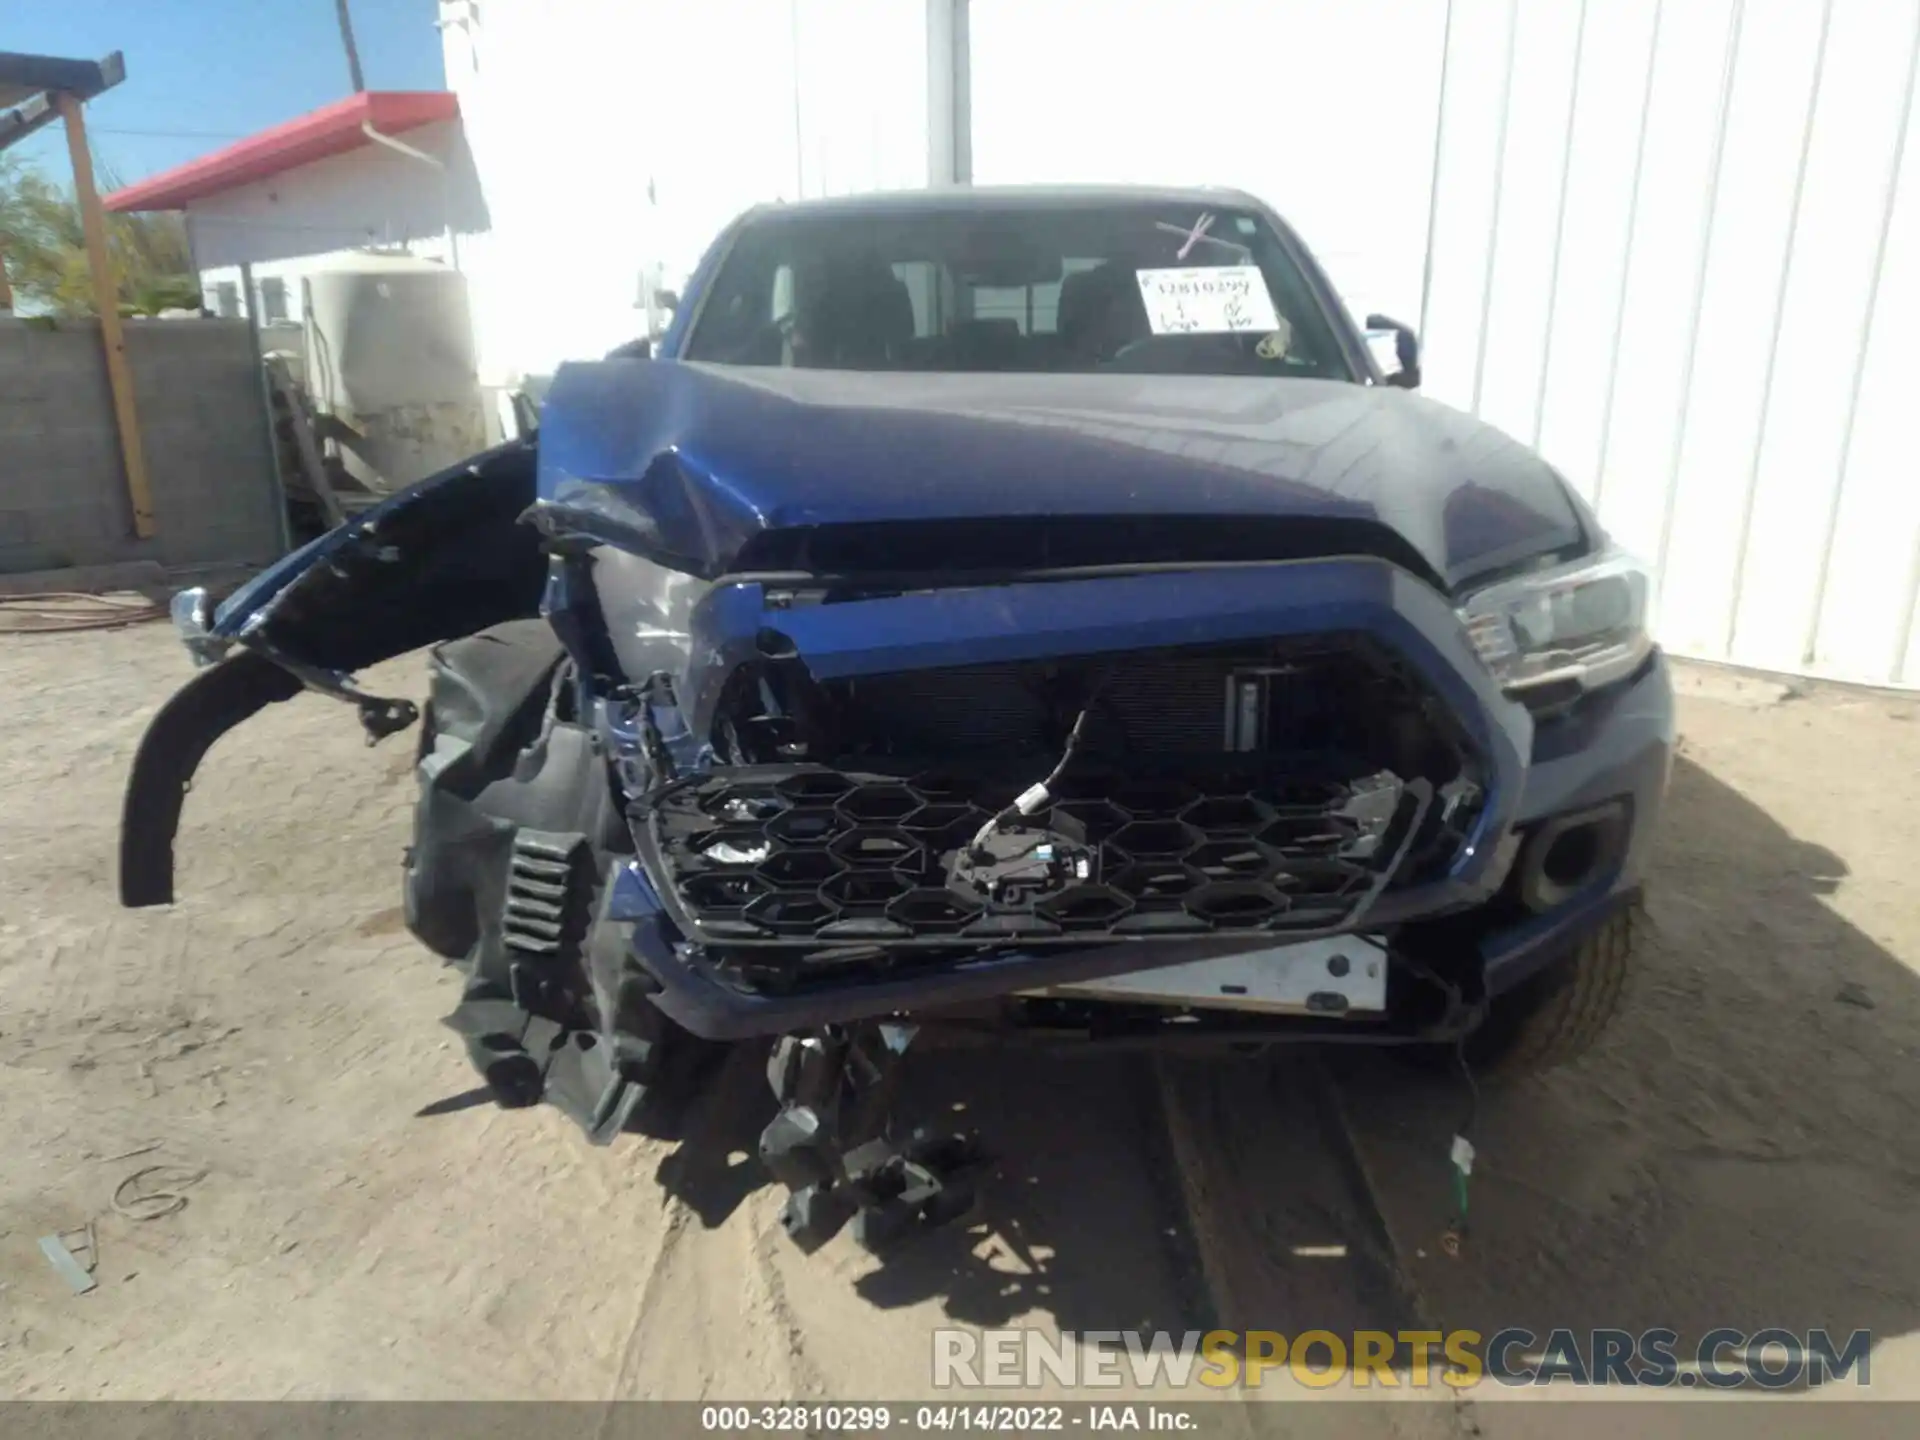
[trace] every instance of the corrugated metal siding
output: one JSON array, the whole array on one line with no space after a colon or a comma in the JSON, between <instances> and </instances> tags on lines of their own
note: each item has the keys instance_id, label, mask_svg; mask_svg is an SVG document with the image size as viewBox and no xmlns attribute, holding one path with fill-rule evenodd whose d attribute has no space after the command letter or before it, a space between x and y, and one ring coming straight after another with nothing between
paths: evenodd
<instances>
[{"instance_id":1,"label":"corrugated metal siding","mask_svg":"<svg viewBox=\"0 0 1920 1440\"><path fill-rule=\"evenodd\" d=\"M981 184L1047 182L1210 184L1244 189L1268 201L1300 229L1353 310L1381 310L1410 321L1418 309L1446 7L1443 0L1137 0L1097 6L1082 0L970 0L972 179Z\"/></svg>"},{"instance_id":2,"label":"corrugated metal siding","mask_svg":"<svg viewBox=\"0 0 1920 1440\"><path fill-rule=\"evenodd\" d=\"M1920 144L1912 139L1920 4L1897 0L1453 0L1426 326L1429 391L1537 444L1592 501L1621 541L1661 564L1661 638L1682 654L1875 683L1920 683L1913 615L1920 578L1920 472L1910 420L1920 373L1910 357L1920 306Z\"/></svg>"}]
</instances>

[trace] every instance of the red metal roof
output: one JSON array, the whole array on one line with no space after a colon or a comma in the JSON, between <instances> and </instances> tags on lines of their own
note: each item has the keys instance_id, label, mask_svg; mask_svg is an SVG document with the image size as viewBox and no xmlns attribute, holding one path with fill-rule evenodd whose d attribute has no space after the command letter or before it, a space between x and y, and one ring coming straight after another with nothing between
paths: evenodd
<instances>
[{"instance_id":1,"label":"red metal roof","mask_svg":"<svg viewBox=\"0 0 1920 1440\"><path fill-rule=\"evenodd\" d=\"M361 128L366 121L382 133L394 134L432 122L458 118L458 97L447 91L363 92L241 140L225 148L111 193L102 202L109 211L177 210L192 201L371 143Z\"/></svg>"}]
</instances>

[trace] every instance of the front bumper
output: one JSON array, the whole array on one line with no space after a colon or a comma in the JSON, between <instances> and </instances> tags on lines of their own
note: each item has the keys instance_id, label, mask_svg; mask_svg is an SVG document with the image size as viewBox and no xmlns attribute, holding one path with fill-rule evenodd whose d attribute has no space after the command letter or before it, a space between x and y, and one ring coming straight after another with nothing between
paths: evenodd
<instances>
[{"instance_id":1,"label":"front bumper","mask_svg":"<svg viewBox=\"0 0 1920 1440\"><path fill-rule=\"evenodd\" d=\"M1664 791L1673 738L1672 696L1664 663L1656 654L1636 677L1545 722L1499 691L1478 661L1444 597L1391 565L1364 558L930 592L786 610L756 583L718 586L693 616L695 665L682 696L702 734L729 675L774 629L821 679L971 663L1342 632L1364 633L1390 648L1449 709L1484 762L1487 781L1476 821L1443 874L1369 894L1366 903L1306 934L1363 933L1414 938L1436 924L1473 946L1473 987L1491 995L1521 982L1633 896ZM633 955L661 983L655 1004L690 1031L724 1040L950 1006L1270 946L1272 933L1086 937L1082 943L1040 944L1011 935L1001 943L955 947L935 963L809 976L804 982L764 988L713 962L711 935L698 934L644 842L643 863L626 866L615 878L612 917L632 924ZM1526 913L1503 892L1531 837L1553 816L1611 806L1624 815L1624 842L1605 866L1544 913Z\"/></svg>"},{"instance_id":2,"label":"front bumper","mask_svg":"<svg viewBox=\"0 0 1920 1440\"><path fill-rule=\"evenodd\" d=\"M1620 807L1624 824L1618 854L1586 884L1550 909L1522 916L1510 915L1485 930L1478 942L1485 990L1494 996L1514 988L1556 960L1641 892L1672 769L1676 723L1671 677L1665 656L1657 650L1632 679L1584 701L1575 711L1537 727L1515 826L1514 851L1554 818L1585 813L1600 807Z\"/></svg>"}]
</instances>

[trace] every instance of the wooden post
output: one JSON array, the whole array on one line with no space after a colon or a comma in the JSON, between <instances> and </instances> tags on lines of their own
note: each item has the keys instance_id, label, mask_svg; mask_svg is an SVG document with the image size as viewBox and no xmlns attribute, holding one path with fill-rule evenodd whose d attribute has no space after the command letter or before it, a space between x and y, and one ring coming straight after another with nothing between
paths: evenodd
<instances>
[{"instance_id":1,"label":"wooden post","mask_svg":"<svg viewBox=\"0 0 1920 1440\"><path fill-rule=\"evenodd\" d=\"M135 536L145 539L156 534L149 484L131 377L126 360L124 338L103 210L96 190L80 101L64 91L57 97L66 132L77 205L80 211L124 466Z\"/></svg>"}]
</instances>

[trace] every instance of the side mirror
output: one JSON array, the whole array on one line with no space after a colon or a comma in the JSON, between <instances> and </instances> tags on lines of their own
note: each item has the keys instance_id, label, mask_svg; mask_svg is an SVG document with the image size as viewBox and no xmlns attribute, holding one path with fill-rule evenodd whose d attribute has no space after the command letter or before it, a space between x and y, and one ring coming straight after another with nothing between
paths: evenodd
<instances>
[{"instance_id":1,"label":"side mirror","mask_svg":"<svg viewBox=\"0 0 1920 1440\"><path fill-rule=\"evenodd\" d=\"M514 390L510 397L511 415L515 430L515 438L532 435L538 430L539 414L537 401L523 390Z\"/></svg>"},{"instance_id":2,"label":"side mirror","mask_svg":"<svg viewBox=\"0 0 1920 1440\"><path fill-rule=\"evenodd\" d=\"M644 330L649 339L657 342L669 331L671 318L680 305L680 297L676 290L655 286L654 277L658 270L656 265L651 272L642 272L639 284L639 296L635 307L644 312Z\"/></svg>"},{"instance_id":3,"label":"side mirror","mask_svg":"<svg viewBox=\"0 0 1920 1440\"><path fill-rule=\"evenodd\" d=\"M1384 379L1388 386L1411 389L1418 388L1421 382L1418 337L1412 327L1384 315L1376 313L1366 316L1365 325L1369 332L1393 333L1395 340L1395 350L1398 370Z\"/></svg>"},{"instance_id":4,"label":"side mirror","mask_svg":"<svg viewBox=\"0 0 1920 1440\"><path fill-rule=\"evenodd\" d=\"M650 338L657 341L664 337L670 327L672 319L681 302L677 291L667 289L654 292L652 307L649 312Z\"/></svg>"}]
</instances>

